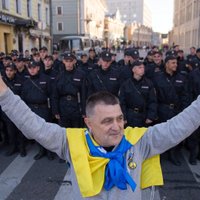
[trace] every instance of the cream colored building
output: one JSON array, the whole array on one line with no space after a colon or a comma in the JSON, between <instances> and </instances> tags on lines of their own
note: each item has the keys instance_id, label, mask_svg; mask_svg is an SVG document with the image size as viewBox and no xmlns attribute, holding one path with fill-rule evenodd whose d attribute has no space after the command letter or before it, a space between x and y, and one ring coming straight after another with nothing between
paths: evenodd
<instances>
[{"instance_id":1,"label":"cream colored building","mask_svg":"<svg viewBox=\"0 0 200 200\"><path fill-rule=\"evenodd\" d=\"M181 49L182 49L187 53L188 53L191 46L200 47L200 0L174 0L174 26L172 31L170 32L169 37L169 41L170 45L177 44L179 44Z\"/></svg>"},{"instance_id":2,"label":"cream colored building","mask_svg":"<svg viewBox=\"0 0 200 200\"><path fill-rule=\"evenodd\" d=\"M9 54L12 49L16 49L23 53L26 49L30 50L33 46L39 48L46 45L49 50L51 46L50 27L50 4L49 0L0 0L0 42L1 40L0 46L0 50Z\"/></svg>"},{"instance_id":3,"label":"cream colored building","mask_svg":"<svg viewBox=\"0 0 200 200\"><path fill-rule=\"evenodd\" d=\"M134 45L132 46L138 47L151 46L152 42L152 36L153 32L152 29L146 26L142 25L138 23L133 23L131 24L126 26L125 31L125 37L128 43Z\"/></svg>"},{"instance_id":4,"label":"cream colored building","mask_svg":"<svg viewBox=\"0 0 200 200\"><path fill-rule=\"evenodd\" d=\"M105 42L106 47L117 46L119 45L122 39L123 37L124 39L124 29L125 25L123 22L122 24L121 17L118 9L115 14L109 15L109 14L105 16L104 23L104 36Z\"/></svg>"}]
</instances>

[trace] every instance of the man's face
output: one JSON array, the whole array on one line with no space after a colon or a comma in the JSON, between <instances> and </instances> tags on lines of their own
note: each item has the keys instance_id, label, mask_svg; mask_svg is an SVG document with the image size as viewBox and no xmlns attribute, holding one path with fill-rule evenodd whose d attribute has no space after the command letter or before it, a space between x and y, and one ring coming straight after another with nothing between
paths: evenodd
<instances>
[{"instance_id":1,"label":"man's face","mask_svg":"<svg viewBox=\"0 0 200 200\"><path fill-rule=\"evenodd\" d=\"M177 60L175 59L173 60L169 60L166 64L166 68L168 71L175 72L177 69Z\"/></svg>"},{"instance_id":2,"label":"man's face","mask_svg":"<svg viewBox=\"0 0 200 200\"><path fill-rule=\"evenodd\" d=\"M64 59L63 62L65 66L65 68L68 72L69 71L73 70L75 62L75 59Z\"/></svg>"},{"instance_id":3,"label":"man's face","mask_svg":"<svg viewBox=\"0 0 200 200\"><path fill-rule=\"evenodd\" d=\"M16 73L16 70L12 68L8 67L7 67L5 71L6 75L9 79L13 79Z\"/></svg>"},{"instance_id":4,"label":"man's face","mask_svg":"<svg viewBox=\"0 0 200 200\"><path fill-rule=\"evenodd\" d=\"M40 56L39 55L35 55L34 57L33 55L33 59L35 62L39 62L40 60Z\"/></svg>"},{"instance_id":5,"label":"man's face","mask_svg":"<svg viewBox=\"0 0 200 200\"><path fill-rule=\"evenodd\" d=\"M163 57L159 54L154 54L153 59L154 63L157 64L161 64L162 58Z\"/></svg>"},{"instance_id":6,"label":"man's face","mask_svg":"<svg viewBox=\"0 0 200 200\"><path fill-rule=\"evenodd\" d=\"M40 50L40 55L41 59L44 59L48 54L49 53L45 50Z\"/></svg>"},{"instance_id":7,"label":"man's face","mask_svg":"<svg viewBox=\"0 0 200 200\"><path fill-rule=\"evenodd\" d=\"M104 61L102 58L101 60L101 66L103 70L107 70L110 66L112 61Z\"/></svg>"},{"instance_id":8,"label":"man's face","mask_svg":"<svg viewBox=\"0 0 200 200\"><path fill-rule=\"evenodd\" d=\"M48 58L44 59L44 64L46 69L50 69L51 68L53 64L53 60L52 60Z\"/></svg>"},{"instance_id":9,"label":"man's face","mask_svg":"<svg viewBox=\"0 0 200 200\"><path fill-rule=\"evenodd\" d=\"M98 144L104 147L106 147L115 146L119 144L123 136L124 128L124 120L122 112L119 104L113 105L112 105L99 104L94 107L94 113L89 117L85 118L85 122L90 130L93 136L93 137Z\"/></svg>"},{"instance_id":10,"label":"man's face","mask_svg":"<svg viewBox=\"0 0 200 200\"><path fill-rule=\"evenodd\" d=\"M36 67L28 67L28 71L31 76L34 76L38 74L40 69L40 67L38 66L34 66Z\"/></svg>"},{"instance_id":11,"label":"man's face","mask_svg":"<svg viewBox=\"0 0 200 200\"><path fill-rule=\"evenodd\" d=\"M89 58L85 55L81 57L81 60L83 63L87 63L88 59Z\"/></svg>"},{"instance_id":12,"label":"man's face","mask_svg":"<svg viewBox=\"0 0 200 200\"><path fill-rule=\"evenodd\" d=\"M191 55L195 55L196 51L196 49L194 48L190 48L190 51Z\"/></svg>"},{"instance_id":13,"label":"man's face","mask_svg":"<svg viewBox=\"0 0 200 200\"><path fill-rule=\"evenodd\" d=\"M19 69L19 71L23 69L24 69L24 62L22 61L19 61L15 62L15 64L18 71Z\"/></svg>"},{"instance_id":14,"label":"man's face","mask_svg":"<svg viewBox=\"0 0 200 200\"><path fill-rule=\"evenodd\" d=\"M136 75L142 77L144 75L145 69L143 64L138 66L133 67L132 72L133 70L134 75Z\"/></svg>"},{"instance_id":15,"label":"man's face","mask_svg":"<svg viewBox=\"0 0 200 200\"><path fill-rule=\"evenodd\" d=\"M89 56L90 58L94 58L96 54L95 53L94 51L89 51Z\"/></svg>"}]
</instances>

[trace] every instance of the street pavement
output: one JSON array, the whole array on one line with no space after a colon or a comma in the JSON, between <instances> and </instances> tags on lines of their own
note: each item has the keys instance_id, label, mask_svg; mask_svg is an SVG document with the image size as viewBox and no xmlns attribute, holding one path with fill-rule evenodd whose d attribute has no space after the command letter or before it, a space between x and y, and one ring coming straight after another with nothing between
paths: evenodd
<instances>
[{"instance_id":1,"label":"street pavement","mask_svg":"<svg viewBox=\"0 0 200 200\"><path fill-rule=\"evenodd\" d=\"M5 156L6 147L0 147L0 200L73 200L70 198L71 184L69 181L69 171L66 163L59 163L58 156L54 161L50 161L45 157L37 161L32 158L37 152L38 150L36 145L32 144L27 146L28 153L26 157L22 158L16 153L12 156L8 157ZM180 157L182 164L180 167L175 166L170 162L167 159L166 155L163 155L161 161L165 183L164 186L156 188L155 200L200 200L200 164L199 160L197 166L191 166L188 162L188 152L184 149L181 154ZM149 196L144 199L149 200Z\"/></svg>"}]
</instances>

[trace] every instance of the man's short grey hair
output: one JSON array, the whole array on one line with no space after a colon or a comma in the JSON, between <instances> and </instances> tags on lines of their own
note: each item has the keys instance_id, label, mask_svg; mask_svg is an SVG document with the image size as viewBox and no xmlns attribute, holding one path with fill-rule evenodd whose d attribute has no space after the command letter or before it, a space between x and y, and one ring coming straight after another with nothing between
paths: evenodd
<instances>
[{"instance_id":1,"label":"man's short grey hair","mask_svg":"<svg viewBox=\"0 0 200 200\"><path fill-rule=\"evenodd\" d=\"M120 104L119 100L116 96L109 92L105 91L103 91L95 93L88 97L86 104L86 115L87 117L93 115L94 113L94 108L95 106L100 104L107 105L113 105Z\"/></svg>"}]
</instances>

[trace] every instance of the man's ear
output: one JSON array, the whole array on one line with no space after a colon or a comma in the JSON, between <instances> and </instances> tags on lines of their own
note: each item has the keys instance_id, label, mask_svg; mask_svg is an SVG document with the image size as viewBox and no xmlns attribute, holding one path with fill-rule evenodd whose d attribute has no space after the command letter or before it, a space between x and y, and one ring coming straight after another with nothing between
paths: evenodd
<instances>
[{"instance_id":1,"label":"man's ear","mask_svg":"<svg viewBox=\"0 0 200 200\"><path fill-rule=\"evenodd\" d=\"M89 117L85 117L84 120L85 124L87 125L88 129L91 129L91 119Z\"/></svg>"}]
</instances>

